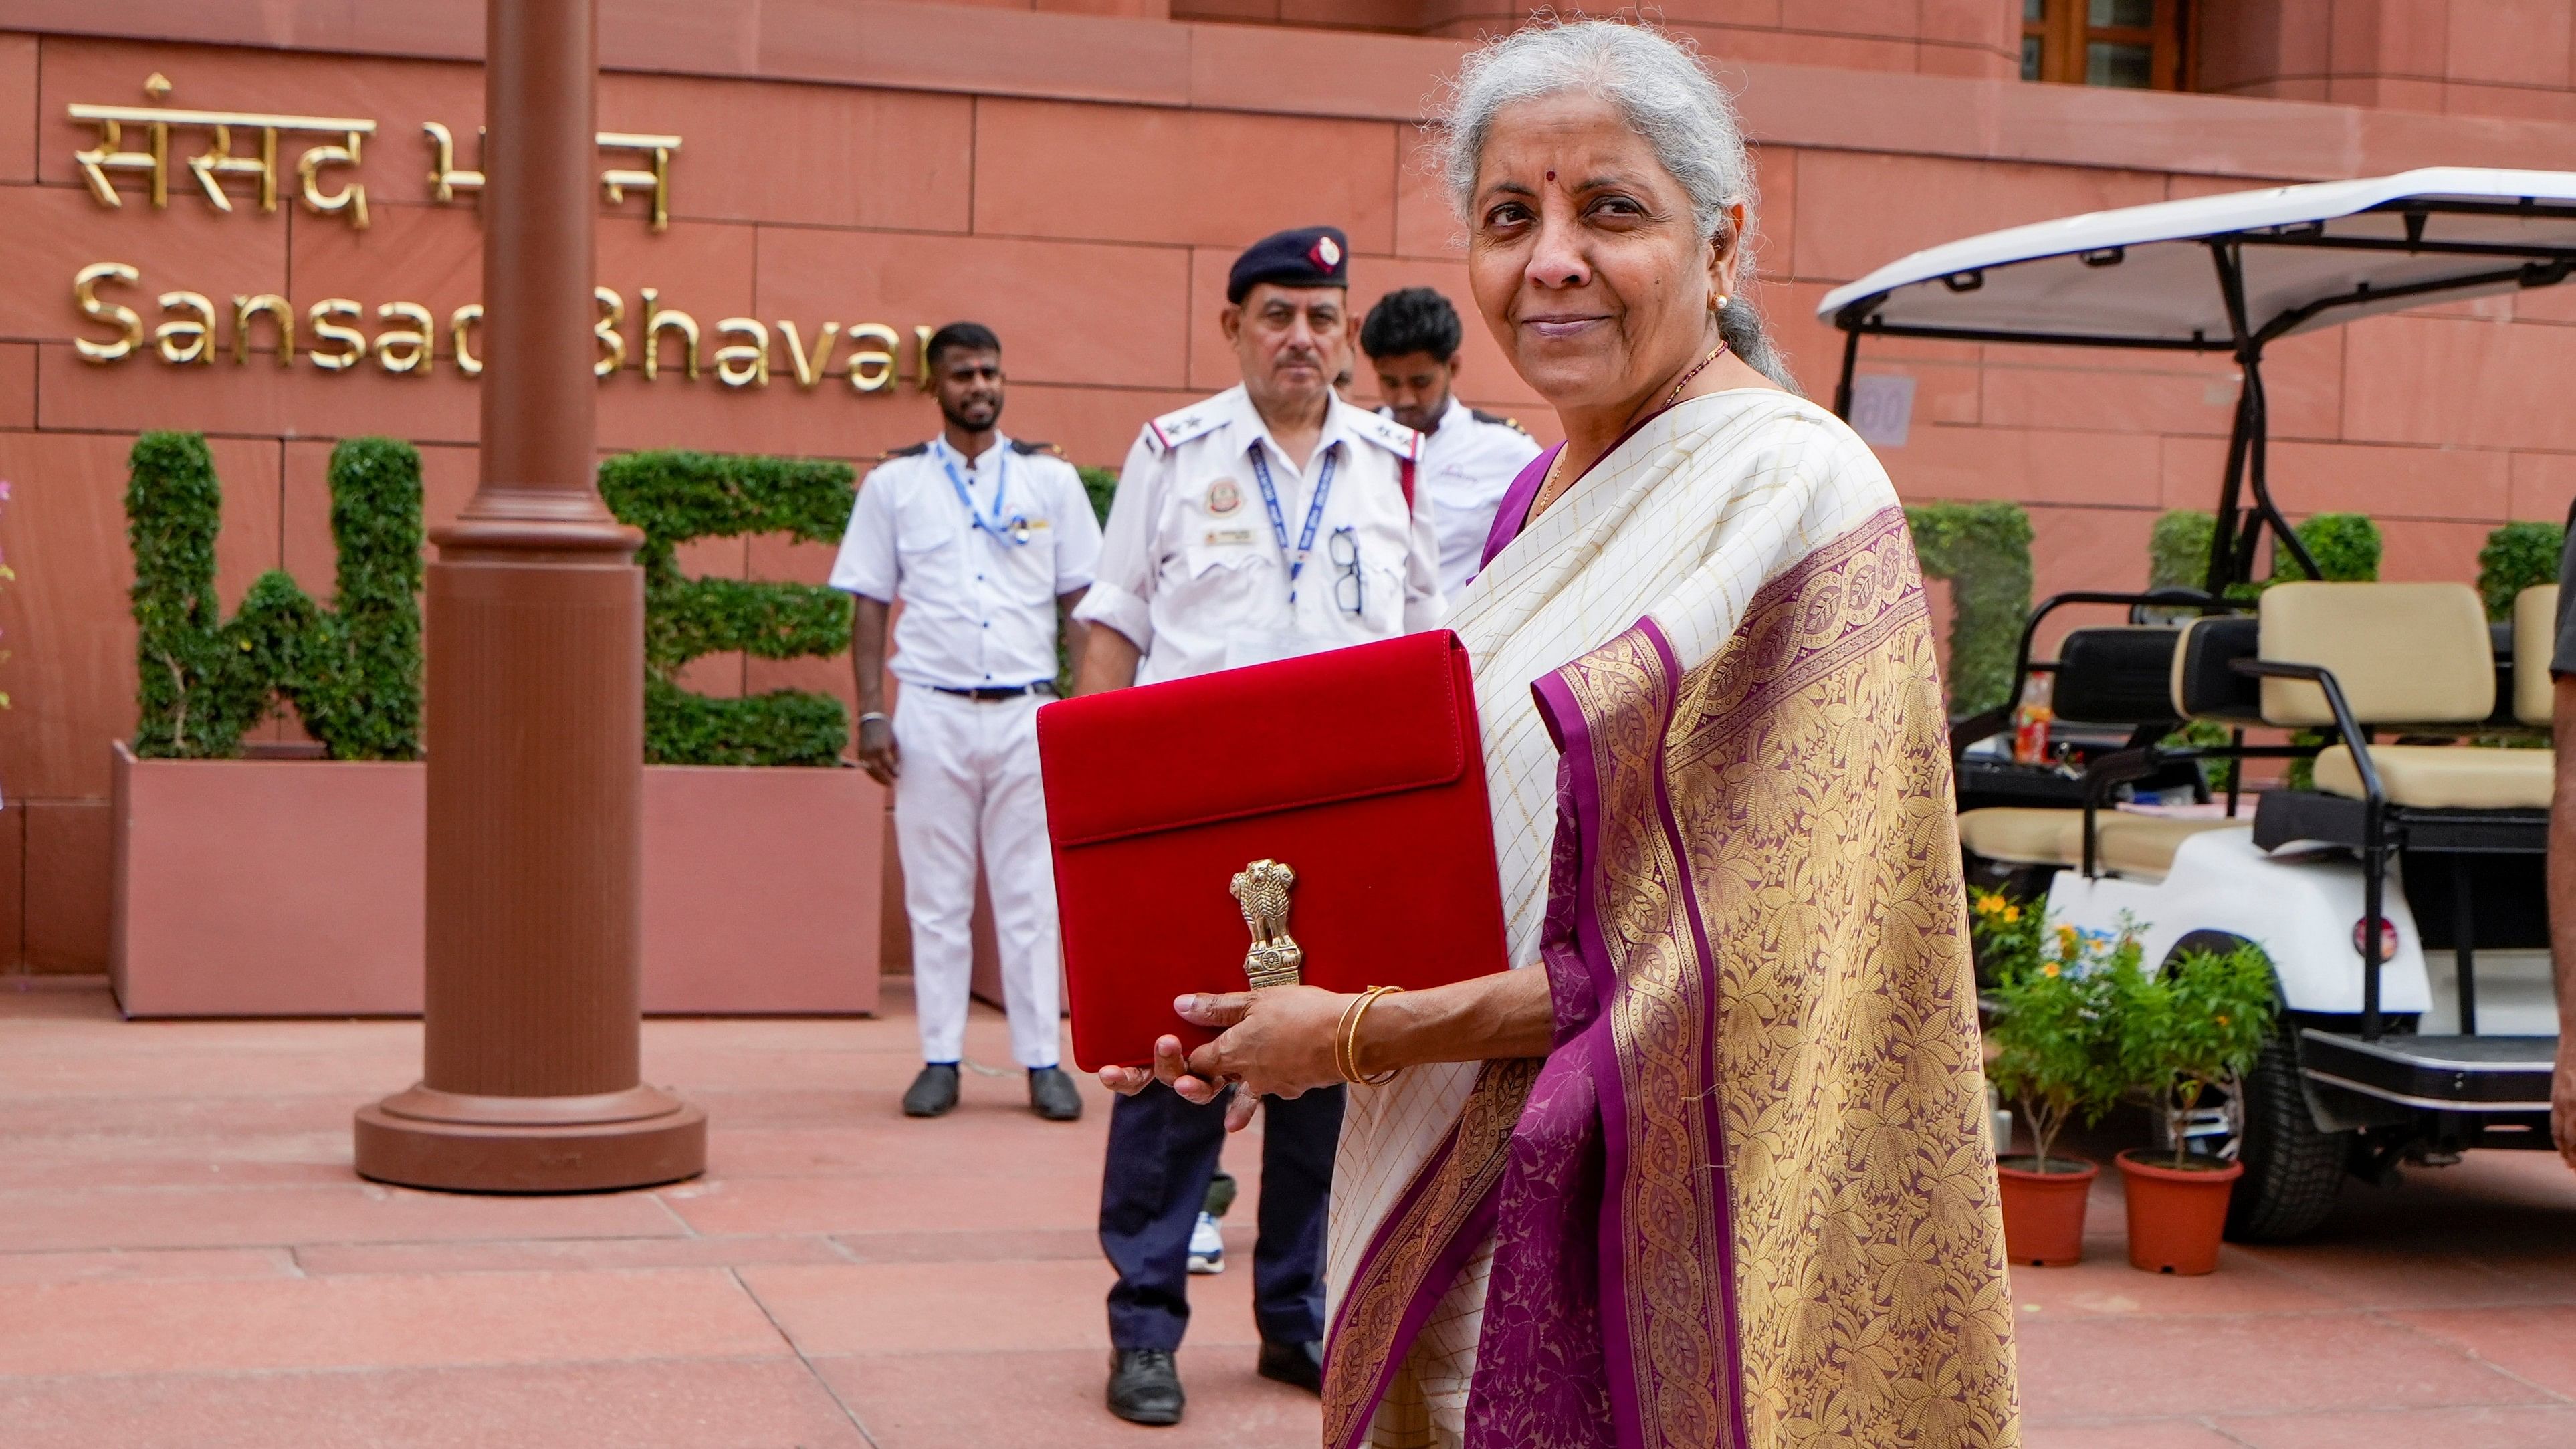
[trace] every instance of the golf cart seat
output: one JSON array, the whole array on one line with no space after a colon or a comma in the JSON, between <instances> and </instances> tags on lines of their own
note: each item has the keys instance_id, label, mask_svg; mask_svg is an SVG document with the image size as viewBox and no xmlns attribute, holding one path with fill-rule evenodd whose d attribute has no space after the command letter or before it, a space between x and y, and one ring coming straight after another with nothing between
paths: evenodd
<instances>
[{"instance_id":1,"label":"golf cart seat","mask_svg":"<svg viewBox=\"0 0 2576 1449\"><path fill-rule=\"evenodd\" d=\"M2307 583L2275 588L2263 600L2259 630L2262 658L2321 665L2332 671L2357 721L2366 727L2390 725L2409 733L2461 733L2492 725L2496 702L2495 663L2483 609L2474 591L2462 584ZM2412 810L2546 810L2553 786L2552 754L2547 750L2376 743L2367 746L2387 803ZM2316 683L2268 678L2262 684L2265 717L2273 724L2331 728L2334 717ZM2356 801L2368 794L2350 745L2339 743L2320 752L2313 768L2318 791ZM2517 628L2515 654L2525 655L2527 631ZM2522 669L2515 669L2516 695L2525 695ZM2537 672L2546 679L2545 654Z\"/></svg>"},{"instance_id":2,"label":"golf cart seat","mask_svg":"<svg viewBox=\"0 0 2576 1449\"><path fill-rule=\"evenodd\" d=\"M2080 867L2082 856L2083 811L2000 807L1968 812L1959 818L1962 846L1980 857L2008 864ZM2174 854L2184 840L2209 830L2244 826L2243 820L2168 817L2109 810L2095 814L2097 865L2115 875L2160 878L2169 872Z\"/></svg>"},{"instance_id":3,"label":"golf cart seat","mask_svg":"<svg viewBox=\"0 0 2576 1449\"><path fill-rule=\"evenodd\" d=\"M2054 672L2053 707L2059 717L2088 724L2124 726L2149 739L2179 726L2168 683L2180 628L2159 625L2091 626L2071 631L2062 642ZM2079 868L2083 861L2084 810L2001 806L1966 811L1958 819L1963 848L1987 860L2010 865ZM2096 866L2116 874L2162 878L2182 840L2205 830L2243 824L2239 821L2186 819L2104 810L2095 813Z\"/></svg>"},{"instance_id":4,"label":"golf cart seat","mask_svg":"<svg viewBox=\"0 0 2576 1449\"><path fill-rule=\"evenodd\" d=\"M2374 835L2362 750L2392 831L2384 842L2422 850L2527 852L2541 848L2554 776L2550 751L2437 744L2372 742L2371 733L2465 736L2512 728L2525 719L2529 701L2517 668L2512 714L2496 717L2497 675L2490 633L2477 594L2465 584L2304 582L2273 587L2261 601L2257 648L2226 667L2262 675L2254 695L2260 720L2275 727L2324 730L2340 738L2315 758L2315 791L2269 791L2256 811L2256 843L2269 850L2296 839L2364 847ZM2538 630L2515 630L2515 655L2538 649ZM2332 678L2346 715L2340 723L2318 677Z\"/></svg>"}]
</instances>

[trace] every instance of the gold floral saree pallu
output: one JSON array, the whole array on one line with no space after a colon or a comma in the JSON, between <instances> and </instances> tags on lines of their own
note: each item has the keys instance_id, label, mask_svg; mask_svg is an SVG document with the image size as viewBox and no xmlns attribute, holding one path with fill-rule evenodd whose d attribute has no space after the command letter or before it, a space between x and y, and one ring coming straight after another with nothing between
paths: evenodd
<instances>
[{"instance_id":1,"label":"gold floral saree pallu","mask_svg":"<svg viewBox=\"0 0 2576 1449\"><path fill-rule=\"evenodd\" d=\"M1627 441L1494 563L1462 603L1459 628L1479 662L1480 709L1517 685L1521 726L1488 727L1500 841L1544 834L1543 863L1522 843L1515 948L1548 973L1557 1026L1549 1057L1431 1077L1413 1095L1460 1102L1397 1186L1371 1150L1402 1156L1401 1101L1355 1103L1341 1167L1361 1169L1361 1200L1337 1204L1325 1429L1330 1449L1370 1446L2001 1446L2018 1442L2010 1314L1983 1096L1942 705L1924 595L1901 512L1865 448L1803 401L1730 392L1683 405ZM1636 605L1606 627L1585 615Z\"/></svg>"}]
</instances>

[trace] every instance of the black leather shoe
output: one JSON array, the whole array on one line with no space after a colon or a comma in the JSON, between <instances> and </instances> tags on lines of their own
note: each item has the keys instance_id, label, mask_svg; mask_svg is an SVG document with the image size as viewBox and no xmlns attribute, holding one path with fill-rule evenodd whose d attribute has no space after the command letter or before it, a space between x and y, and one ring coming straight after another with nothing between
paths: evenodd
<instances>
[{"instance_id":1,"label":"black leather shoe","mask_svg":"<svg viewBox=\"0 0 2576 1449\"><path fill-rule=\"evenodd\" d=\"M1180 1420L1185 1402L1172 1351L1147 1349L1112 1349L1106 1399L1108 1409L1122 1420L1145 1425L1173 1425Z\"/></svg>"},{"instance_id":2,"label":"black leather shoe","mask_svg":"<svg viewBox=\"0 0 2576 1449\"><path fill-rule=\"evenodd\" d=\"M1320 1394L1323 1375L1322 1343L1315 1341L1284 1343L1265 1340L1260 1348L1257 1370L1260 1376Z\"/></svg>"},{"instance_id":3,"label":"black leather shoe","mask_svg":"<svg viewBox=\"0 0 2576 1449\"><path fill-rule=\"evenodd\" d=\"M1032 1111L1043 1119L1051 1121L1075 1121L1082 1115L1082 1102L1075 1084L1060 1066L1033 1069L1028 1072L1029 1099Z\"/></svg>"},{"instance_id":4,"label":"black leather shoe","mask_svg":"<svg viewBox=\"0 0 2576 1449\"><path fill-rule=\"evenodd\" d=\"M954 1064L926 1064L902 1098L902 1108L905 1116L921 1118L941 1116L954 1108L959 1100L959 1067Z\"/></svg>"}]
</instances>

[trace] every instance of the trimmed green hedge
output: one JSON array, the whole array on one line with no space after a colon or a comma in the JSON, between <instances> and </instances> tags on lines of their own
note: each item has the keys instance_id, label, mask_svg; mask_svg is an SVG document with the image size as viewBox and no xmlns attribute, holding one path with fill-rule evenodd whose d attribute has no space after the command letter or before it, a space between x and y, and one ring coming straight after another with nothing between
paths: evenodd
<instances>
[{"instance_id":1,"label":"trimmed green hedge","mask_svg":"<svg viewBox=\"0 0 2576 1449\"><path fill-rule=\"evenodd\" d=\"M2215 525L2214 515L2205 511L2178 509L2161 513L2152 528L2149 545L2149 588L2205 588L2208 579L2209 557Z\"/></svg>"},{"instance_id":2,"label":"trimmed green hedge","mask_svg":"<svg viewBox=\"0 0 2576 1449\"><path fill-rule=\"evenodd\" d=\"M783 532L801 542L832 543L840 538L855 499L855 472L844 463L679 451L624 454L600 465L599 486L611 512L646 535L637 559L645 573L645 759L652 764L827 766L836 764L849 735L846 712L836 697L785 689L738 698L711 698L683 689L676 679L690 659L736 650L764 660L831 656L847 649L853 608L849 596L821 585L687 576L677 564L676 546L697 539Z\"/></svg>"},{"instance_id":3,"label":"trimmed green hedge","mask_svg":"<svg viewBox=\"0 0 2576 1449\"><path fill-rule=\"evenodd\" d=\"M2379 528L2368 516L2355 513L2320 513L2297 525L2297 531L2329 581L2367 581L2377 578L2383 548ZM2151 532L2149 544L2149 587L2204 588L2208 577L2208 562L2215 522L2212 513L2195 510L2171 510L2159 516ZM2306 577L2293 555L2274 541L2271 579L2233 587L2231 596L2253 597L2270 584Z\"/></svg>"},{"instance_id":4,"label":"trimmed green hedge","mask_svg":"<svg viewBox=\"0 0 2576 1449\"><path fill-rule=\"evenodd\" d=\"M2327 581L2369 581L2377 579L2383 551L2380 529L2368 516L2356 513L2319 513L2294 527ZM2272 582L2295 581L2307 577L2294 555L2275 541Z\"/></svg>"},{"instance_id":5,"label":"trimmed green hedge","mask_svg":"<svg viewBox=\"0 0 2576 1449\"><path fill-rule=\"evenodd\" d=\"M2509 618L2515 597L2526 587L2557 583L2566 530L2564 524L2532 521L2509 522L2491 532L2478 557L2480 568L2478 586L2491 621Z\"/></svg>"},{"instance_id":6,"label":"trimmed green hedge","mask_svg":"<svg viewBox=\"0 0 2576 1449\"><path fill-rule=\"evenodd\" d=\"M1951 710L1955 716L1973 714L2004 705L2017 687L2012 676L2020 635L2032 606L2031 524L2025 510L2008 501L1909 504L1905 512L1924 574L1951 581L1952 616L1949 659Z\"/></svg>"},{"instance_id":7,"label":"trimmed green hedge","mask_svg":"<svg viewBox=\"0 0 2576 1449\"><path fill-rule=\"evenodd\" d=\"M222 620L216 591L215 542L222 520L221 487L203 436L154 431L140 437L131 453L126 506L135 579L130 598L137 625L138 719L132 744L140 756L171 758L229 757L240 753L240 737L266 717L276 697L294 705L309 732L338 759L409 759L420 753L422 490L418 453L408 444L387 438L348 439L335 448L328 467L333 535L338 547L335 607L324 610L281 569L261 574L231 621Z\"/></svg>"},{"instance_id":8,"label":"trimmed green hedge","mask_svg":"<svg viewBox=\"0 0 2576 1449\"><path fill-rule=\"evenodd\" d=\"M1117 469L1084 466L1076 468L1099 522L1106 524L1120 475Z\"/></svg>"}]
</instances>

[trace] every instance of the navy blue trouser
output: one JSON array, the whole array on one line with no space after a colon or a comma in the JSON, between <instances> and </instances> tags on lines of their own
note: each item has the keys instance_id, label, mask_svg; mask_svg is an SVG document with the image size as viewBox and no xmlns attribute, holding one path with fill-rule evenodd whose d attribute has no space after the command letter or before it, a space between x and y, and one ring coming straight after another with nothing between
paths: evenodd
<instances>
[{"instance_id":1,"label":"navy blue trouser","mask_svg":"<svg viewBox=\"0 0 2576 1449\"><path fill-rule=\"evenodd\" d=\"M1177 1349L1187 1325L1187 1246L1221 1153L1225 1096L1205 1106L1190 1103L1159 1082L1135 1096L1117 1098L1113 1110L1099 1224L1101 1244L1120 1277L1107 1298L1112 1343L1122 1349ZM1323 1254L1327 1206L1344 1100L1341 1086L1264 1102L1262 1179L1253 1265L1256 1325L1265 1342L1302 1343L1323 1338Z\"/></svg>"}]
</instances>

